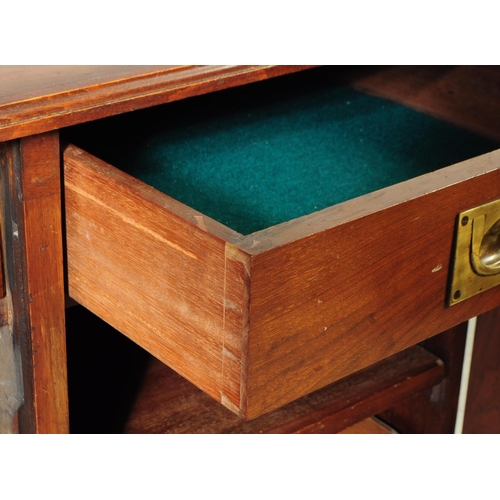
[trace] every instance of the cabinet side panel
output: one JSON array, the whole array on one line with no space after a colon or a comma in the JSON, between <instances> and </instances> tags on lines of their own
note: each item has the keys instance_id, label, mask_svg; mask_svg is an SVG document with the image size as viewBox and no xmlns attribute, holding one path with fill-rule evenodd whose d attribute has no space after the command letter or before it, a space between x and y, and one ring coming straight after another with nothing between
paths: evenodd
<instances>
[{"instance_id":1,"label":"cabinet side panel","mask_svg":"<svg viewBox=\"0 0 500 500\"><path fill-rule=\"evenodd\" d=\"M124 174L70 146L65 151L65 192L69 295L216 399L221 401L222 385L222 363L224 344L223 324L224 316L225 242L179 217L161 206L161 197L154 201L141 193L140 187L134 179L124 182Z\"/></svg>"},{"instance_id":2,"label":"cabinet side panel","mask_svg":"<svg viewBox=\"0 0 500 500\"><path fill-rule=\"evenodd\" d=\"M5 319L9 326L9 337L3 340L3 348L11 338L14 360L20 353L23 391L23 403L18 412L19 433L67 433L69 428L64 307L63 246L62 236L59 135L55 132L26 138L2 145L0 156L3 189L2 226L4 241L8 312ZM12 383L13 379L2 382Z\"/></svg>"},{"instance_id":3,"label":"cabinet side panel","mask_svg":"<svg viewBox=\"0 0 500 500\"><path fill-rule=\"evenodd\" d=\"M465 209L499 198L500 170L492 170L485 164L486 173L407 201L275 247L254 256L252 267L252 313L249 337L248 412L250 418L271 410L337 380L496 306L500 303L500 288L496 287L452 307L446 305L449 272L457 213Z\"/></svg>"}]
</instances>

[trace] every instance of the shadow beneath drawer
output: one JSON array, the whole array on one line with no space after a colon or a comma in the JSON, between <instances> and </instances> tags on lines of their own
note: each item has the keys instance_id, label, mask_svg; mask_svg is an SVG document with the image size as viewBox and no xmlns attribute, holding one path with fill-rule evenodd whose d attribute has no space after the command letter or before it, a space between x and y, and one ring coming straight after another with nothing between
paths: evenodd
<instances>
[{"instance_id":1,"label":"shadow beneath drawer","mask_svg":"<svg viewBox=\"0 0 500 500\"><path fill-rule=\"evenodd\" d=\"M66 314L70 426L70 433L122 433L130 411L140 387L141 381L151 357L148 353L81 306L67 308Z\"/></svg>"}]
</instances>

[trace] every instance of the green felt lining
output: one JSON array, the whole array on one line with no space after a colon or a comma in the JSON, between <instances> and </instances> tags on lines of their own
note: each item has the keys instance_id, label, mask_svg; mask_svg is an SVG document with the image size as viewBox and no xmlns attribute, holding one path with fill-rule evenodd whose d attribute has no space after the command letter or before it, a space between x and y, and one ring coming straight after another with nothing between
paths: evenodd
<instances>
[{"instance_id":1,"label":"green felt lining","mask_svg":"<svg viewBox=\"0 0 500 500\"><path fill-rule=\"evenodd\" d=\"M105 120L91 128L81 127L72 140L85 149L180 201L240 232L246 234L301 216L498 148L499 144L459 129L402 106L345 88L301 78L282 78L281 88L277 83L252 85L164 106L143 112Z\"/></svg>"}]
</instances>

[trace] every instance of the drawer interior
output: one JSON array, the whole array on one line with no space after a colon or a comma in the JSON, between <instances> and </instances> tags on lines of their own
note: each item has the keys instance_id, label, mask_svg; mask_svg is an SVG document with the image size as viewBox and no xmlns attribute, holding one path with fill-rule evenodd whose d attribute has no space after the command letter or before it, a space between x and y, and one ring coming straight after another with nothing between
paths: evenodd
<instances>
[{"instance_id":1,"label":"drawer interior","mask_svg":"<svg viewBox=\"0 0 500 500\"><path fill-rule=\"evenodd\" d=\"M242 234L247 234L281 223L499 148L500 143L477 135L396 103L348 88L336 68L320 68L169 104L76 127L67 131L67 139L89 152L174 198Z\"/></svg>"}]
</instances>

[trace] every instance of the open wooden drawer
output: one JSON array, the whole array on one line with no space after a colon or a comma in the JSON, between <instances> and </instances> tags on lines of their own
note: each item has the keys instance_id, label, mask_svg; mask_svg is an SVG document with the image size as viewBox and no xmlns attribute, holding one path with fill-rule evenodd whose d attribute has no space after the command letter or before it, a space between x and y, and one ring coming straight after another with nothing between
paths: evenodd
<instances>
[{"instance_id":1,"label":"open wooden drawer","mask_svg":"<svg viewBox=\"0 0 500 500\"><path fill-rule=\"evenodd\" d=\"M374 98L377 107L391 111L384 144L395 146L397 153L377 158L384 185L366 186L362 181L371 167L355 176L350 162L343 169L361 188L341 202L312 201L317 210L295 214L268 227L261 217L248 216L250 231L246 235L216 220L196 205L198 199L217 206L218 187L226 177L238 177L231 168L216 165L208 176L218 181L205 192L199 191L191 207L115 167L115 159L134 174L149 173L159 154L148 152L149 164L133 159L138 154L133 139L151 148L158 140L150 140L143 130L167 126L164 136L176 135L176 145L186 142L192 158L190 180L211 150L239 150L237 138L248 133L247 124L238 120L256 110L257 123L266 123L266 114L282 96L286 110L278 121L265 125L272 133L279 123L297 124L299 133L308 128L304 123L311 123L312 137L329 124L316 115L302 123L293 112L309 99L304 93L328 90L338 82L380 93L480 130L476 120L482 104L488 108L483 116L496 116L484 91L471 111L470 101L456 97L452 113L424 102L413 102L415 81L425 90L421 69L415 79L410 71L393 75L376 69L351 79L322 68L180 103L70 129L67 138L85 149L69 144L64 151L64 183L69 295L243 418L252 419L340 379L500 304L500 288L495 287L450 307L448 303L454 236L459 212L500 198L500 150L480 155L499 146L460 131L447 142L439 139L432 152L452 158L471 139L473 158L436 165L432 160L416 164L417 177L399 182L399 161L417 156L442 132L431 127L432 134L416 135L410 148L397 149L397 136L405 137L404 116L421 114ZM296 136L281 151L291 150L299 166L280 165L272 173L271 192L282 183L276 172L294 171L293 198L301 202L309 197L294 173L317 163L313 153L322 148L308 135L298 151L293 149ZM232 134L221 147L211 140L197 149L190 141L193 132L217 130L211 120L217 109ZM340 127L329 133L347 145L342 129L356 115L365 123L371 123L363 96L360 101L363 114L345 110L356 103L340 91ZM344 183L338 171L313 182L310 192L327 191ZM364 135L354 134L355 140L384 137L383 124ZM240 151L245 171L253 171L258 161ZM478 96L477 88L462 80L457 89ZM239 195L226 203L227 211L245 204ZM350 159L362 148L358 142L346 155ZM386 162L394 161L395 172L387 175ZM169 176L167 186L181 183ZM294 94L298 95L300 106L293 107ZM244 144L255 142L250 135L244 137ZM345 187L337 191L342 198L348 192ZM404 121L393 124L392 116ZM235 111L238 101L246 104Z\"/></svg>"}]
</instances>

